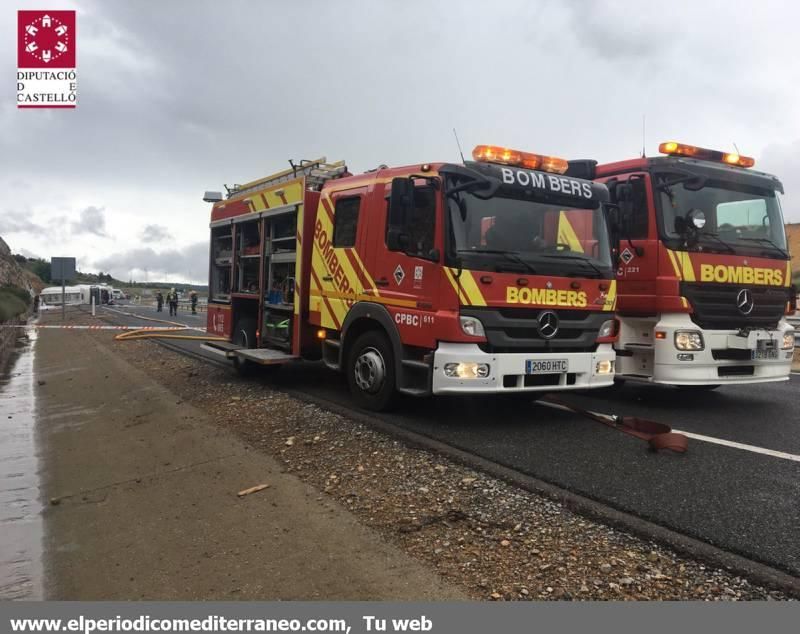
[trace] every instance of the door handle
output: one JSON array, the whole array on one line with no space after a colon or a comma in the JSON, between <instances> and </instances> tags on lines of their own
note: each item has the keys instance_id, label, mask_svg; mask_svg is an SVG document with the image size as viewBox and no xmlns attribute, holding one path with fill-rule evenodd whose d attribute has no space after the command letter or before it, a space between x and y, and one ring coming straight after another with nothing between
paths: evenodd
<instances>
[{"instance_id":1,"label":"door handle","mask_svg":"<svg viewBox=\"0 0 800 634\"><path fill-rule=\"evenodd\" d=\"M385 278L381 278L377 280L376 279L375 284L378 286L387 286L389 285L389 281Z\"/></svg>"},{"instance_id":2,"label":"door handle","mask_svg":"<svg viewBox=\"0 0 800 634\"><path fill-rule=\"evenodd\" d=\"M324 281L332 281L333 279L333 277L331 276L323 276L322 279Z\"/></svg>"}]
</instances>

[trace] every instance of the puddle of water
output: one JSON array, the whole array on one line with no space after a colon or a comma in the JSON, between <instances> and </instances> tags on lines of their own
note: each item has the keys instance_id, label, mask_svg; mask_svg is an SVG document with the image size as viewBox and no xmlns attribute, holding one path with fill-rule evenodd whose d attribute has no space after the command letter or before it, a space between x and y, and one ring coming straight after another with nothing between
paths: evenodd
<instances>
[{"instance_id":1,"label":"puddle of water","mask_svg":"<svg viewBox=\"0 0 800 634\"><path fill-rule=\"evenodd\" d=\"M43 534L43 525L38 472L38 453L35 436L34 351L35 332L31 330L27 338L22 339L6 372L0 375L0 600L17 599L43 599L41 554Z\"/></svg>"}]
</instances>

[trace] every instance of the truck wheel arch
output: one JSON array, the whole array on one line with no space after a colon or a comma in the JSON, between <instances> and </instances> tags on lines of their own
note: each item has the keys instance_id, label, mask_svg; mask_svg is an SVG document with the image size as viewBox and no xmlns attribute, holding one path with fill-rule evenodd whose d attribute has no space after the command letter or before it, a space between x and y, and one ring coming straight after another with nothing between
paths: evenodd
<instances>
[{"instance_id":1,"label":"truck wheel arch","mask_svg":"<svg viewBox=\"0 0 800 634\"><path fill-rule=\"evenodd\" d=\"M389 312L383 305L371 302L358 302L349 310L342 326L341 335L342 345L340 349L339 367L344 368L346 364L346 357L354 341L364 332L371 330L382 330L388 338L394 353L394 361L396 376L400 376L403 353L403 348L399 333Z\"/></svg>"}]
</instances>

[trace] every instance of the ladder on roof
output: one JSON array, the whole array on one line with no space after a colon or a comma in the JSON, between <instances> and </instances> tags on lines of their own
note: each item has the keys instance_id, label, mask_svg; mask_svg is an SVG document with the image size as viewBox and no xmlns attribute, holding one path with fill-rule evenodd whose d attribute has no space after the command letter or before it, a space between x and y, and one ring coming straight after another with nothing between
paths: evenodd
<instances>
[{"instance_id":1,"label":"ladder on roof","mask_svg":"<svg viewBox=\"0 0 800 634\"><path fill-rule=\"evenodd\" d=\"M307 187L317 190L328 180L340 177L346 173L347 169L344 160L333 163L326 163L326 157L311 161L304 161L298 165L263 179L239 186L235 186L229 189L229 197L246 193L254 193L305 175Z\"/></svg>"}]
</instances>

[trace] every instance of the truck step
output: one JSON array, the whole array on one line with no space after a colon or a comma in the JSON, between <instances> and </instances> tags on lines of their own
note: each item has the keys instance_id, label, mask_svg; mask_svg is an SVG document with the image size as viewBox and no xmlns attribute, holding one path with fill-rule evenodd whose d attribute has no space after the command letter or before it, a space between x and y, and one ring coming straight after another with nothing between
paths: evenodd
<instances>
[{"instance_id":1,"label":"truck step","mask_svg":"<svg viewBox=\"0 0 800 634\"><path fill-rule=\"evenodd\" d=\"M226 358L232 358L235 351L241 348L240 346L226 342L220 342L210 341L202 344L201 349Z\"/></svg>"},{"instance_id":2,"label":"truck step","mask_svg":"<svg viewBox=\"0 0 800 634\"><path fill-rule=\"evenodd\" d=\"M279 364L288 362L300 358L296 356L277 350L265 348L259 349L239 349L233 352L236 357L262 365Z\"/></svg>"}]
</instances>

